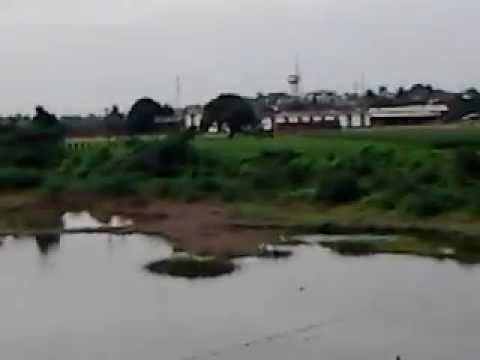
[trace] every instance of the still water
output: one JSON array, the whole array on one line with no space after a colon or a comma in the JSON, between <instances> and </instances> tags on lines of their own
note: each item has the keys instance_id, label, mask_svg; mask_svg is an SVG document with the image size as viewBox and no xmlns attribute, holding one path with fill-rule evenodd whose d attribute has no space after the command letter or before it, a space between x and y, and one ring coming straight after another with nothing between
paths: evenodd
<instances>
[{"instance_id":1,"label":"still water","mask_svg":"<svg viewBox=\"0 0 480 360\"><path fill-rule=\"evenodd\" d=\"M294 248L294 257L279 262L249 258L237 261L241 268L232 275L214 279L192 281L148 274L142 267L147 263L170 256L173 250L162 239L143 236L79 235L45 239L25 238L6 238L0 248L0 359L75 360L98 359L132 360L185 359L220 359L377 360L395 359L398 354L404 359L429 360L476 359L480 356L480 268L405 256L379 256L359 258L340 257L318 246L302 246Z\"/></svg>"}]
</instances>

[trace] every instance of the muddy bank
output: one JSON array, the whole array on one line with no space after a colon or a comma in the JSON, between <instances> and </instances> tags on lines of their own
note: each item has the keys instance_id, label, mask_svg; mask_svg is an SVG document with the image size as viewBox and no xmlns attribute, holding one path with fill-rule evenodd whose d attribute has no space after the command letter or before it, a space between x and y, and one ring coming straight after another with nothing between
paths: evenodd
<instances>
[{"instance_id":1,"label":"muddy bank","mask_svg":"<svg viewBox=\"0 0 480 360\"><path fill-rule=\"evenodd\" d=\"M238 211L241 206L212 201L195 202L191 203L148 198L140 196L110 198L87 195L73 195L66 198L48 198L35 194L19 194L18 196L8 195L0 205L0 236L13 234L32 235L55 232L70 233L107 233L124 234L141 233L149 235L157 235L167 238L178 252L235 258L243 256L258 255L260 245L282 240L292 245L289 235L298 234L402 234L443 241L457 241L463 243L480 244L480 222L476 221L465 222L444 218L425 221L410 221L378 213L372 214L342 209L320 209L304 205L286 204L249 204L249 213ZM97 219L107 224L111 216L118 215L132 220L134 225L120 227L102 226L95 228L62 229L61 218L64 213L70 211L88 211Z\"/></svg>"},{"instance_id":2,"label":"muddy bank","mask_svg":"<svg viewBox=\"0 0 480 360\"><path fill-rule=\"evenodd\" d=\"M6 215L0 225L0 236L13 235L34 235L53 232L62 233L106 233L125 234L140 233L148 235L158 235L166 238L171 242L175 249L199 255L210 255L226 257L236 257L257 254L259 245L270 242L278 237L278 232L272 229L259 229L237 226L228 208L220 203L210 202L193 203L177 202L136 197L102 198L86 195L54 199L42 197L30 197L28 201L21 199L14 205L14 209L0 205L0 212ZM91 228L62 229L61 218L64 212L89 211L97 220L107 223L111 217L115 215L133 220L133 225L121 227L102 226Z\"/></svg>"}]
</instances>

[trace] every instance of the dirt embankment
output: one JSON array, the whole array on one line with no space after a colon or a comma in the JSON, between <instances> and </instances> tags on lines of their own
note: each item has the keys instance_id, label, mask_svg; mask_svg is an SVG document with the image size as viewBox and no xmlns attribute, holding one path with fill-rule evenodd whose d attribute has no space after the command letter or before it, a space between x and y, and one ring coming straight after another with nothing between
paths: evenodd
<instances>
[{"instance_id":1,"label":"dirt embankment","mask_svg":"<svg viewBox=\"0 0 480 360\"><path fill-rule=\"evenodd\" d=\"M151 198L142 196L120 197L101 197L89 195L71 195L60 198L48 198L33 194L0 194L0 234L10 231L14 233L31 229L31 231L61 229L61 215L68 211L88 211L96 218L106 223L114 215L121 215L134 221L134 226L124 232L137 232L155 235L162 235L171 241L175 249L183 250L200 255L214 255L235 256L258 254L258 244L270 243L279 239L281 233L404 233L425 235L431 237L478 242L480 238L480 221L454 214L433 219L404 219L395 214L370 210L351 206L332 208L319 208L304 204L243 204L230 205L213 201L206 201L190 203ZM99 230L109 231L109 228Z\"/></svg>"},{"instance_id":2,"label":"dirt embankment","mask_svg":"<svg viewBox=\"0 0 480 360\"><path fill-rule=\"evenodd\" d=\"M142 204L119 204L105 203L102 207L102 212L113 213L118 213L126 217L133 219L135 223L134 228L142 233L163 234L173 242L176 247L198 254L237 255L256 253L259 244L275 240L277 234L272 230L263 230L244 228L239 228L226 207L220 204L206 202L194 203L175 202L160 200L155 200Z\"/></svg>"},{"instance_id":3,"label":"dirt embankment","mask_svg":"<svg viewBox=\"0 0 480 360\"><path fill-rule=\"evenodd\" d=\"M120 215L133 220L135 225L125 231L156 235L163 235L170 240L176 249L189 251L199 255L206 254L236 256L257 253L259 244L274 241L277 237L274 231L266 229L242 228L235 225L235 220L225 205L213 202L206 202L190 203L140 197L118 197L114 198L96 197L88 195L75 195L59 198L48 198L31 195L11 196L0 205L0 213L5 215L0 223L0 233L31 232L49 231L61 228L61 215L68 211L88 211L96 218L106 223L114 215ZM105 228L98 231L109 231Z\"/></svg>"}]
</instances>

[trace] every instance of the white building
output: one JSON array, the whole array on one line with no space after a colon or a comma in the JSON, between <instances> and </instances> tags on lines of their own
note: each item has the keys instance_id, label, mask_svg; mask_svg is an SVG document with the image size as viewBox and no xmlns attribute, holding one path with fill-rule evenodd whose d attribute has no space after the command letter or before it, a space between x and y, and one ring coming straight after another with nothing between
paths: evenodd
<instances>
[{"instance_id":1,"label":"white building","mask_svg":"<svg viewBox=\"0 0 480 360\"><path fill-rule=\"evenodd\" d=\"M370 108L368 113L373 125L405 125L426 123L439 119L449 111L449 106L442 104L422 104L420 105L414 105Z\"/></svg>"},{"instance_id":2,"label":"white building","mask_svg":"<svg viewBox=\"0 0 480 360\"><path fill-rule=\"evenodd\" d=\"M203 118L203 107L199 105L193 105L195 106L190 106L186 108L185 109L183 117L184 125L187 128L200 128L201 122Z\"/></svg>"}]
</instances>

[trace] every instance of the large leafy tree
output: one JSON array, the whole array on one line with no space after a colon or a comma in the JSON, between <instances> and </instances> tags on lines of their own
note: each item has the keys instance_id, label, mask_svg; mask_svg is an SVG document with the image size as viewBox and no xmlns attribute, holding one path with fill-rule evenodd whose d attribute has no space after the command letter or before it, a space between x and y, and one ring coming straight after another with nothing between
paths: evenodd
<instances>
[{"instance_id":1,"label":"large leafy tree","mask_svg":"<svg viewBox=\"0 0 480 360\"><path fill-rule=\"evenodd\" d=\"M36 112L35 116L33 118L33 124L38 127L41 128L50 128L55 127L60 125L60 124L57 118L54 114L50 113L47 111L41 106L37 106L35 110Z\"/></svg>"},{"instance_id":2,"label":"large leafy tree","mask_svg":"<svg viewBox=\"0 0 480 360\"><path fill-rule=\"evenodd\" d=\"M169 117L174 115L173 109L168 105L163 106L159 103L150 98L141 98L134 103L127 116L127 129L130 134L141 133L145 133L152 132L155 128L155 119L158 117Z\"/></svg>"},{"instance_id":3,"label":"large leafy tree","mask_svg":"<svg viewBox=\"0 0 480 360\"><path fill-rule=\"evenodd\" d=\"M223 94L214 99L207 104L204 109L204 113L201 125L201 130L206 131L214 124L216 124L220 130L224 124L227 125L230 131L230 137L233 138L235 134L247 128L254 128L258 126L260 122L251 104L241 96L233 94Z\"/></svg>"},{"instance_id":4,"label":"large leafy tree","mask_svg":"<svg viewBox=\"0 0 480 360\"><path fill-rule=\"evenodd\" d=\"M12 127L0 137L0 152L2 155L0 158L0 167L41 168L56 164L63 157L63 149L64 131L56 116L51 114L39 105L36 109L36 114L28 127Z\"/></svg>"}]
</instances>

